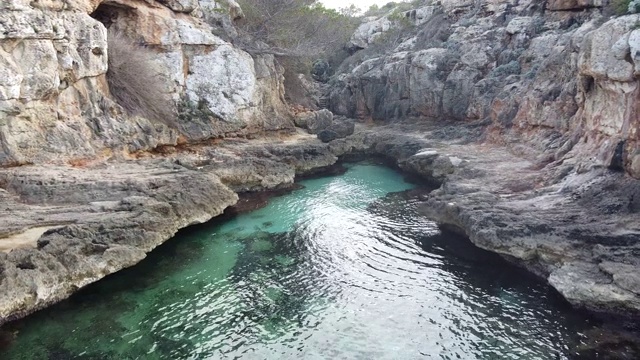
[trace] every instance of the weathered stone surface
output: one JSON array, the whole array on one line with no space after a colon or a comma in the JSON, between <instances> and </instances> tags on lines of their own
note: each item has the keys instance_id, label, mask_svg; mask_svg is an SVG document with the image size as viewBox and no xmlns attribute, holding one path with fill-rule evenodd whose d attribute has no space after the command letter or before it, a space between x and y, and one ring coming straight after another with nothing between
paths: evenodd
<instances>
[{"instance_id":1,"label":"weathered stone surface","mask_svg":"<svg viewBox=\"0 0 640 360\"><path fill-rule=\"evenodd\" d=\"M552 0L546 3L546 9L553 11L581 10L590 8L601 7L606 3L601 0Z\"/></svg>"},{"instance_id":2,"label":"weathered stone surface","mask_svg":"<svg viewBox=\"0 0 640 360\"><path fill-rule=\"evenodd\" d=\"M324 109L317 111L311 111L303 112L297 115L296 116L295 122L298 127L304 128L311 134L317 134L322 131L330 127L334 120L334 116L332 112L326 109Z\"/></svg>"},{"instance_id":3,"label":"weathered stone surface","mask_svg":"<svg viewBox=\"0 0 640 360\"><path fill-rule=\"evenodd\" d=\"M204 100L208 108L214 115L227 122L243 122L237 117L239 109L249 107L256 87L256 78L253 60L249 54L240 51L228 45L222 45L212 52L206 54L195 56L190 61L190 72L186 79L187 96L194 101Z\"/></svg>"},{"instance_id":4,"label":"weathered stone surface","mask_svg":"<svg viewBox=\"0 0 640 360\"><path fill-rule=\"evenodd\" d=\"M355 129L355 122L351 119L343 117L335 117L333 122L329 129L333 131L337 134L338 138L343 138L353 134Z\"/></svg>"},{"instance_id":5,"label":"weathered stone surface","mask_svg":"<svg viewBox=\"0 0 640 360\"><path fill-rule=\"evenodd\" d=\"M406 160L399 163L399 165L403 170L419 174L427 179L434 184L441 185L447 177L454 172L457 165L460 165L461 161L457 158L451 158L448 156L439 154L436 150L425 149L418 152Z\"/></svg>"},{"instance_id":6,"label":"weathered stone surface","mask_svg":"<svg viewBox=\"0 0 640 360\"><path fill-rule=\"evenodd\" d=\"M341 139L353 134L355 129L355 124L352 120L344 118L340 118L334 120L332 124L327 128L319 132L317 136L322 142L327 143L337 139Z\"/></svg>"},{"instance_id":7,"label":"weathered stone surface","mask_svg":"<svg viewBox=\"0 0 640 360\"><path fill-rule=\"evenodd\" d=\"M198 0L158 0L158 1L174 11L179 12L189 13L193 11L197 8L198 4Z\"/></svg>"},{"instance_id":8,"label":"weathered stone surface","mask_svg":"<svg viewBox=\"0 0 640 360\"><path fill-rule=\"evenodd\" d=\"M355 32L352 36L350 42L353 47L359 48L363 49L366 48L384 33L390 29L393 23L386 17L381 17L380 19L376 19L372 21L365 21L357 28Z\"/></svg>"},{"instance_id":9,"label":"weathered stone surface","mask_svg":"<svg viewBox=\"0 0 640 360\"><path fill-rule=\"evenodd\" d=\"M585 38L585 45L580 53L579 64L581 74L588 75L600 80L609 80L623 82L629 82L634 80L634 64L626 61L625 57L630 53L629 41L630 33L640 19L640 15L630 15L611 20L603 25L599 28L589 33ZM622 59L620 55L624 55Z\"/></svg>"},{"instance_id":10,"label":"weathered stone surface","mask_svg":"<svg viewBox=\"0 0 640 360\"><path fill-rule=\"evenodd\" d=\"M640 86L637 69L640 61L640 31L635 28L640 15L628 15L603 21L596 13L550 13L532 12L531 2L507 6L506 2L496 1L480 5L470 2L449 1L439 3L418 28L418 36L408 32L398 49L385 53L371 53L348 72L335 76L329 91L330 109L336 114L364 120L394 121L410 117L447 120L479 120L491 123L489 141L513 143L530 151L536 151L538 157L567 162L584 169L608 166L616 143L623 142L622 163L626 172L636 177L631 156L640 147L640 120L637 100ZM437 34L430 27L441 14L447 17L452 30L443 33L440 42L420 38L421 34ZM570 8L580 9L586 6L602 6L595 3L580 3ZM546 6L567 9L568 4L556 2ZM547 142L551 133L560 135ZM381 19L368 19L372 25ZM476 11L488 11L481 15Z\"/></svg>"},{"instance_id":11,"label":"weathered stone surface","mask_svg":"<svg viewBox=\"0 0 640 360\"><path fill-rule=\"evenodd\" d=\"M235 193L223 185L214 175L192 171L170 163L160 164L120 164L116 167L107 165L103 168L79 169L57 167L26 169L19 171L5 171L0 176L10 194L9 203L13 208L9 211L3 209L0 216L3 220L2 232L10 241L12 233L21 232L39 222L63 226L48 231L28 248L10 252L3 262L6 280L1 283L0 318L3 322L28 313L65 298L77 289L108 274L137 263L144 258L146 253L174 234L179 228L204 221L220 213L237 199ZM32 218L20 219L21 214L29 214ZM189 188L194 192L184 192Z\"/></svg>"},{"instance_id":12,"label":"weathered stone surface","mask_svg":"<svg viewBox=\"0 0 640 360\"><path fill-rule=\"evenodd\" d=\"M96 163L81 167L59 166L32 166L0 170L0 225L0 249L14 249L7 253L0 252L0 267L2 274L0 285L0 324L61 300L82 287L118 270L134 265L145 257L146 253L174 235L178 229L209 220L237 201L236 192L267 190L292 185L295 175L332 165L338 158L325 146L310 137L300 142L290 142L271 145L232 142L214 147L194 147L185 152L154 159L151 154L141 160Z\"/></svg>"},{"instance_id":13,"label":"weathered stone surface","mask_svg":"<svg viewBox=\"0 0 640 360\"><path fill-rule=\"evenodd\" d=\"M284 99L283 70L271 55L253 57L214 35L210 26L197 17L173 12L189 12L198 5L197 1L172 1L168 8L155 3L135 0L118 0L100 5L97 1L68 1L66 6L55 6L50 2L29 3L13 2L3 5L7 10L0 11L0 167L12 164L75 160L146 150L163 145L175 145L180 134L187 141L200 141L229 134L292 130L293 123ZM108 55L106 26L110 26L110 33L120 33L153 48L164 71L165 87L161 90L170 94L180 108L201 108L199 116L190 111L175 130L139 118L127 116L119 106L111 100L106 80ZM230 2L226 16L241 16L242 12L235 2Z\"/></svg>"},{"instance_id":14,"label":"weathered stone surface","mask_svg":"<svg viewBox=\"0 0 640 360\"><path fill-rule=\"evenodd\" d=\"M508 34L512 35L520 33L526 33L530 32L534 21L534 17L516 17L510 20L505 30Z\"/></svg>"},{"instance_id":15,"label":"weathered stone surface","mask_svg":"<svg viewBox=\"0 0 640 360\"><path fill-rule=\"evenodd\" d=\"M334 131L332 130L327 129L323 130L317 134L318 139L324 143L328 143L339 138L338 134Z\"/></svg>"}]
</instances>

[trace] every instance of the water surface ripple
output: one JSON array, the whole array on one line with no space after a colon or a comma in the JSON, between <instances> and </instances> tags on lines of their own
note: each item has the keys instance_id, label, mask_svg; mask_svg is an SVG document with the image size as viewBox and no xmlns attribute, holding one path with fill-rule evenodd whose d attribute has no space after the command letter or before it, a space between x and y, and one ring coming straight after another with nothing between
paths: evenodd
<instances>
[{"instance_id":1,"label":"water surface ripple","mask_svg":"<svg viewBox=\"0 0 640 360\"><path fill-rule=\"evenodd\" d=\"M396 173L381 166L358 164L341 176L302 181L304 189L271 200L268 207L180 234L139 265L95 284L63 303L10 326L15 338L0 354L2 359L207 359L230 358L259 359L403 359L428 358L457 359L565 359L591 324L561 303L547 286L510 266L496 256L477 249L463 239L440 233L433 223L418 215L416 202L394 193L413 188Z\"/></svg>"}]
</instances>

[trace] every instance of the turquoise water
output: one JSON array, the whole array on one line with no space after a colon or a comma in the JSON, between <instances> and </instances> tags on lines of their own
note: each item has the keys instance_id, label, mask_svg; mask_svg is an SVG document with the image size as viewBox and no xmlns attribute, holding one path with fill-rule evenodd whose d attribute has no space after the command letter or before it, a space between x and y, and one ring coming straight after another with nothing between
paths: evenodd
<instances>
[{"instance_id":1,"label":"turquoise water","mask_svg":"<svg viewBox=\"0 0 640 360\"><path fill-rule=\"evenodd\" d=\"M389 168L368 164L352 165L345 175L301 181L305 188L270 200L268 207L183 232L151 254L143 263L98 282L62 303L7 327L9 341L0 351L0 359L334 359L410 359L419 358L470 359L566 359L591 325L564 305L547 286L503 262L499 257L474 248L466 240L440 233L434 225L417 214L417 202L397 193L414 187Z\"/></svg>"}]
</instances>

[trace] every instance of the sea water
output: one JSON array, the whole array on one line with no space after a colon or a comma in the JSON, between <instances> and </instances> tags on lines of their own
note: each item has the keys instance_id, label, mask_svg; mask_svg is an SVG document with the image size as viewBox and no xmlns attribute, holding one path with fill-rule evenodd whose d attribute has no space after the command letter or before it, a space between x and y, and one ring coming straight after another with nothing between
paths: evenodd
<instances>
[{"instance_id":1,"label":"sea water","mask_svg":"<svg viewBox=\"0 0 640 360\"><path fill-rule=\"evenodd\" d=\"M419 214L419 203L398 193L415 188L394 170L374 164L355 164L344 175L300 181L304 188L270 200L267 207L181 232L138 265L93 284L66 301L4 328L10 340L0 351L0 359L418 359L568 359L574 346L582 341L582 332L591 327L588 320L570 310L547 285L503 261L500 257L474 247L465 239L438 231L436 225Z\"/></svg>"}]
</instances>

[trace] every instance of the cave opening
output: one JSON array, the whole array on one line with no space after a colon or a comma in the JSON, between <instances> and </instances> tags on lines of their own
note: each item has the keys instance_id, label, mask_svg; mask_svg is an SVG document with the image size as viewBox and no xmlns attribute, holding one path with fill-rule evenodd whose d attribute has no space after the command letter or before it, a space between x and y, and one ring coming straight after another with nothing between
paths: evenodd
<instances>
[{"instance_id":1,"label":"cave opening","mask_svg":"<svg viewBox=\"0 0 640 360\"><path fill-rule=\"evenodd\" d=\"M90 16L95 19L102 23L107 29L111 29L115 25L118 27L122 27L122 21L127 18L131 18L135 16L135 10L131 8L127 7L123 5L113 3L103 2L96 9Z\"/></svg>"}]
</instances>

